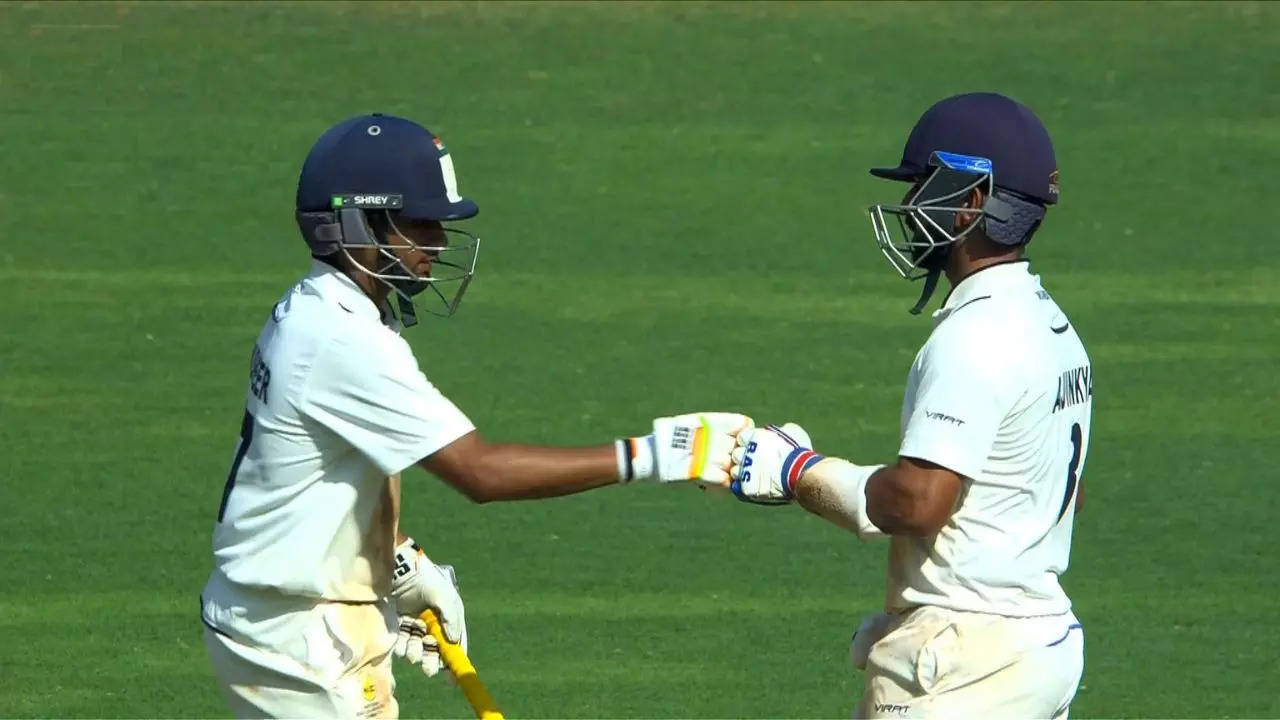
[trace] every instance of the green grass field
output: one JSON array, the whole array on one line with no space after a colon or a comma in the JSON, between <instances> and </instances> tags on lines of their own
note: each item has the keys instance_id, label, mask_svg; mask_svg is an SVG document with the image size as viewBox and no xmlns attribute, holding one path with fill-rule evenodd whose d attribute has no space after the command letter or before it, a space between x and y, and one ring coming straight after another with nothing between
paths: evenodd
<instances>
[{"instance_id":1,"label":"green grass field","mask_svg":"<svg viewBox=\"0 0 1280 720\"><path fill-rule=\"evenodd\" d=\"M321 131L347 116L377 110L414 117L443 136L454 154L462 190L483 208L467 226L485 238L477 277L458 316L407 333L429 375L494 439L583 445L643 431L652 415L714 407L805 423L821 449L869 462L893 457L905 370L931 324L906 313L918 289L900 281L875 250L863 206L897 198L901 188L867 176L867 166L894 162L918 113L944 95L983 88L1007 92L1037 109L1056 138L1063 196L1029 250L1036 268L1086 340L1097 380L1094 429L1068 587L1087 632L1086 675L1073 716L1280 716L1275 510L1280 493L1278 220L1274 181L1280 161L1280 4L467 5L0 4L0 428L5 558L0 565L0 716L211 716L225 714L201 641L196 599L210 566L209 535L237 432L252 341L273 302L308 266L290 209L301 159ZM417 470L405 479L406 529L460 570L476 665L510 716L847 717L862 687L846 660L849 632L882 601L884 553L795 510L752 508L680 488L617 488L544 503L474 506ZM468 715L457 689L401 670L399 695L405 716Z\"/></svg>"}]
</instances>

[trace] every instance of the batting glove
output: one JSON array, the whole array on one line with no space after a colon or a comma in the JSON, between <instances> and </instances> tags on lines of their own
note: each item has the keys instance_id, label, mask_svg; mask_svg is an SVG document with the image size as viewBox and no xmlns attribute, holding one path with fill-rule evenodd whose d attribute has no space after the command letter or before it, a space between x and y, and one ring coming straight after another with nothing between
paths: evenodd
<instances>
[{"instance_id":1,"label":"batting glove","mask_svg":"<svg viewBox=\"0 0 1280 720\"><path fill-rule=\"evenodd\" d=\"M790 503L794 497L795 484L803 473L824 458L811 449L811 441L807 432L793 422L780 427L770 425L753 429L737 435L737 445L731 455L732 464L730 489L741 500L757 504L776 505Z\"/></svg>"},{"instance_id":2,"label":"batting glove","mask_svg":"<svg viewBox=\"0 0 1280 720\"><path fill-rule=\"evenodd\" d=\"M728 487L729 481L730 454L735 445L737 435L752 428L752 419L740 413L696 413L654 419L652 434L617 441L619 480L624 483L639 480L645 480L664 483L692 481Z\"/></svg>"},{"instance_id":3,"label":"batting glove","mask_svg":"<svg viewBox=\"0 0 1280 720\"><path fill-rule=\"evenodd\" d=\"M455 572L451 565L435 565L411 538L396 547L394 575L391 590L400 617L397 639L393 652L411 664L418 664L426 676L434 676L444 667L436 640L428 633L425 623L418 618L427 609L433 610L439 619L446 638L467 650L468 642L463 603L458 591Z\"/></svg>"}]
</instances>

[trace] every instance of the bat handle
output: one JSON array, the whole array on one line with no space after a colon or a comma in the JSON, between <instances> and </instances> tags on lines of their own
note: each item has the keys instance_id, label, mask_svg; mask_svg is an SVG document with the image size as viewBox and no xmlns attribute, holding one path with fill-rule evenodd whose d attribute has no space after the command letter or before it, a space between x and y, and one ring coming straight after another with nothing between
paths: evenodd
<instances>
[{"instance_id":1,"label":"bat handle","mask_svg":"<svg viewBox=\"0 0 1280 720\"><path fill-rule=\"evenodd\" d=\"M463 649L457 644L450 642L444 634L441 624L433 611L429 609L420 614L420 618L426 625L429 632L437 643L441 657L456 679L465 696L480 720L505 720L489 692L479 678L474 666Z\"/></svg>"}]
</instances>

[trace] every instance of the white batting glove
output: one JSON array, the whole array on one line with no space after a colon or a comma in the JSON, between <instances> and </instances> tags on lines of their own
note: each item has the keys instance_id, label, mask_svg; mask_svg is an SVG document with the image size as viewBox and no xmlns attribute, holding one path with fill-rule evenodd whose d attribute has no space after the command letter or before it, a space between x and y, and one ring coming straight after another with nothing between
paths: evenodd
<instances>
[{"instance_id":1,"label":"white batting glove","mask_svg":"<svg viewBox=\"0 0 1280 720\"><path fill-rule=\"evenodd\" d=\"M729 483L730 454L735 444L737 435L753 427L751 418L737 413L707 412L654 419L652 435L617 440L619 479L624 483L639 480L667 483L691 481L728 487Z\"/></svg>"},{"instance_id":2,"label":"white batting glove","mask_svg":"<svg viewBox=\"0 0 1280 720\"><path fill-rule=\"evenodd\" d=\"M396 547L394 575L391 592L395 600L400 622L394 653L411 664L418 664L427 676L435 676L443 666L436 640L427 632L426 625L418 618L424 610L432 609L440 620L445 637L467 650L468 642L463 603L457 588L456 576L451 566L434 564L411 538Z\"/></svg>"},{"instance_id":3,"label":"white batting glove","mask_svg":"<svg viewBox=\"0 0 1280 720\"><path fill-rule=\"evenodd\" d=\"M443 669L443 661L440 655L437 641L428 631L425 623L417 617L401 615L396 643L393 650L394 655L402 658L410 664L417 665L427 677L433 677Z\"/></svg>"},{"instance_id":4,"label":"white batting glove","mask_svg":"<svg viewBox=\"0 0 1280 720\"><path fill-rule=\"evenodd\" d=\"M811 450L811 441L807 432L794 423L787 423L780 428L772 425L752 429L737 436L737 445L731 455L732 464L730 489L741 500L758 504L777 505L789 503L794 497L794 487L802 473L824 457Z\"/></svg>"}]
</instances>

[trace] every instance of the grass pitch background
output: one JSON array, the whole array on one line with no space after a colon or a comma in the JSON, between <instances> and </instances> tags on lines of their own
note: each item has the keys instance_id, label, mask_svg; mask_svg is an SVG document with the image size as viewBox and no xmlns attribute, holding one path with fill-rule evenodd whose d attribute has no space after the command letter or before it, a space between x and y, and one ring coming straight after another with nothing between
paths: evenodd
<instances>
[{"instance_id":1,"label":"grass pitch background","mask_svg":"<svg viewBox=\"0 0 1280 720\"><path fill-rule=\"evenodd\" d=\"M587 444L642 430L655 413L733 407L765 420L801 420L823 449L867 461L893 456L902 378L930 323L906 314L918 287L899 282L874 249L863 206L897 198L900 188L866 176L869 165L895 162L910 125L933 100L962 90L999 89L1036 107L1056 139L1064 190L1029 255L1086 340L1096 371L1095 423L1068 587L1087 632L1087 668L1074 716L1259 716L1279 714L1274 513L1280 449L1275 420L1280 319L1274 178L1280 159L1280 7L1265 4L771 5L167 5L0 4L0 323L0 428L5 558L0 567L0 716L204 716L224 714L201 643L196 598L209 567L208 536L237 432L250 345L272 303L307 267L290 211L298 168L313 139L333 122L370 110L404 114L439 132L453 151L463 191L481 204L479 273L456 319L428 322L408 335L429 374L495 439ZM436 555L459 566L477 666L511 716L846 716L862 685L846 664L848 634L881 600L884 554L795 511L746 507L676 488L618 488L557 501L475 507L416 470L405 480L406 527ZM399 672L404 715L467 715L456 689Z\"/></svg>"}]
</instances>

